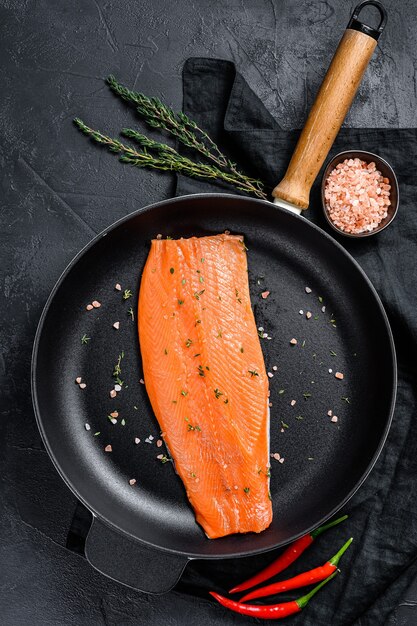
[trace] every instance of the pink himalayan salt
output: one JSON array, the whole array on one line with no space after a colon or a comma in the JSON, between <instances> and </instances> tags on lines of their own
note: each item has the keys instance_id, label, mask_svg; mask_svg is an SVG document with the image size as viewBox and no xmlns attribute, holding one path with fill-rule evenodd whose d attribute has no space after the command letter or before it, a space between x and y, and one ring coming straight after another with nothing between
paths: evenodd
<instances>
[{"instance_id":1,"label":"pink himalayan salt","mask_svg":"<svg viewBox=\"0 0 417 626\"><path fill-rule=\"evenodd\" d=\"M359 158L346 159L331 171L326 181L324 193L327 213L329 217L336 227L345 232L357 234L374 230L387 215L387 210L390 205L390 188L389 179L382 176L381 172L377 170L374 162L367 163Z\"/></svg>"}]
</instances>

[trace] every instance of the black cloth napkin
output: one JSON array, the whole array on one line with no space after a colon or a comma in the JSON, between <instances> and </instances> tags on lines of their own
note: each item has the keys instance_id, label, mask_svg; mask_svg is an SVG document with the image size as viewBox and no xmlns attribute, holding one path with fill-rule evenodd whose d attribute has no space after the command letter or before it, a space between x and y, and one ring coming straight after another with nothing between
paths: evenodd
<instances>
[{"instance_id":1,"label":"black cloth napkin","mask_svg":"<svg viewBox=\"0 0 417 626\"><path fill-rule=\"evenodd\" d=\"M383 300L394 331L399 364L399 382L397 406L388 441L371 475L346 509L350 517L345 523L322 536L287 572L289 576L315 566L331 556L350 535L356 541L343 558L343 573L327 587L301 615L291 618L291 624L309 626L378 626L388 623L392 626L417 624L417 614L413 614L408 622L401 621L417 602L417 521L415 498L417 491L417 442L416 379L417 305L416 289L417 215L415 205L417 181L414 169L417 153L417 129L387 130L342 129L331 153L350 148L360 148L378 153L392 164L399 178L401 205L396 221L383 233L362 241L340 240L367 272ZM230 62L210 59L191 59L184 65L184 111L199 123L246 172L262 179L270 190L282 177L299 133L282 130ZM15 451L19 458L19 471L24 488L14 495L20 519L57 544L82 555L92 515L65 489L41 444L19 445ZM191 562L175 591L207 599L207 590L214 589L224 592L274 559L279 550L263 555L243 559ZM215 191L237 193L232 187L178 177L176 195ZM311 207L305 215L325 229L327 227L319 209L318 184L312 191ZM235 623L234 617L218 606L218 622ZM24 441L38 441L39 437L33 424L33 432L25 432ZM254 623L250 618L236 617L236 623ZM198 601L193 622L198 623ZM183 623L192 623L187 615Z\"/></svg>"},{"instance_id":2,"label":"black cloth napkin","mask_svg":"<svg viewBox=\"0 0 417 626\"><path fill-rule=\"evenodd\" d=\"M405 595L411 602L417 591L406 592L417 573L417 413L416 409L417 277L417 179L414 172L417 159L417 129L345 129L340 132L330 154L346 149L363 149L377 153L391 163L399 179L400 191L400 208L396 220L384 232L364 240L339 239L368 274L384 303L394 332L399 368L398 398L390 434L379 460L365 483L346 508L349 518L344 524L326 534L288 571L288 575L313 567L331 556L347 537L353 536L355 540L341 564L342 574L317 596L305 611L292 619L291 624L308 626L375 625L404 623L410 602L393 614L393 610ZM248 173L262 179L270 191L284 174L298 135L281 129L232 63L222 60L194 58L186 62L183 75L183 111L202 126L229 156ZM189 566L180 585L199 594L209 589L224 591L254 572L277 556L277 552L253 558L211 562L197 562ZM227 185L204 182L179 176L176 195L214 191L237 193ZM305 217L326 229L319 202L319 176L311 195L311 205ZM417 613L413 613L410 623L417 624Z\"/></svg>"}]
</instances>

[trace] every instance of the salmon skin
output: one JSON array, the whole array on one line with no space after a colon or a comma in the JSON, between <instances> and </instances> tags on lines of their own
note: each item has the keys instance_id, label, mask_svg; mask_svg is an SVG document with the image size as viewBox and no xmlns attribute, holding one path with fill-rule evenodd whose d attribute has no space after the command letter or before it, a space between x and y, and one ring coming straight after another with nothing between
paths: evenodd
<instances>
[{"instance_id":1,"label":"salmon skin","mask_svg":"<svg viewBox=\"0 0 417 626\"><path fill-rule=\"evenodd\" d=\"M211 539L235 533L260 532L267 528L273 519L269 487L269 428L268 381L258 334L250 302L246 250L241 236L221 235L175 240L153 240L141 281L138 314L139 337L146 389L176 469L183 482L197 521Z\"/></svg>"}]
</instances>

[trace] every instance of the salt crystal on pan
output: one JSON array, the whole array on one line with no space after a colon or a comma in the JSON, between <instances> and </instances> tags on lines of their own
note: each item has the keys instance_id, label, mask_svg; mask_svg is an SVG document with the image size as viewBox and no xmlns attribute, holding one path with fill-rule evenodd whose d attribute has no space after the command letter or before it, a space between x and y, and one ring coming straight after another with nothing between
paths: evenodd
<instances>
[{"instance_id":1,"label":"salt crystal on pan","mask_svg":"<svg viewBox=\"0 0 417 626\"><path fill-rule=\"evenodd\" d=\"M140 443L140 438L136 437L134 440L134 441L136 445Z\"/></svg>"},{"instance_id":2,"label":"salt crystal on pan","mask_svg":"<svg viewBox=\"0 0 417 626\"><path fill-rule=\"evenodd\" d=\"M112 398L116 397L117 393L114 389L112 390L111 390L109 394L111 398Z\"/></svg>"},{"instance_id":3,"label":"salt crystal on pan","mask_svg":"<svg viewBox=\"0 0 417 626\"><path fill-rule=\"evenodd\" d=\"M305 287L305 292L308 294L312 292L312 289L308 287Z\"/></svg>"},{"instance_id":4,"label":"salt crystal on pan","mask_svg":"<svg viewBox=\"0 0 417 626\"><path fill-rule=\"evenodd\" d=\"M296 404L296 400L292 399L290 404L292 405L290 406L294 406Z\"/></svg>"},{"instance_id":5,"label":"salt crystal on pan","mask_svg":"<svg viewBox=\"0 0 417 626\"><path fill-rule=\"evenodd\" d=\"M271 372L268 372L267 374L269 378L271 378L275 375Z\"/></svg>"},{"instance_id":6,"label":"salt crystal on pan","mask_svg":"<svg viewBox=\"0 0 417 626\"><path fill-rule=\"evenodd\" d=\"M336 422L338 421L338 417L334 415L331 417L331 422Z\"/></svg>"},{"instance_id":7,"label":"salt crystal on pan","mask_svg":"<svg viewBox=\"0 0 417 626\"><path fill-rule=\"evenodd\" d=\"M116 392L120 392L122 389L121 385L120 384L116 384L114 387L114 389Z\"/></svg>"},{"instance_id":8,"label":"salt crystal on pan","mask_svg":"<svg viewBox=\"0 0 417 626\"><path fill-rule=\"evenodd\" d=\"M321 309L323 313L326 311L326 307L324 304Z\"/></svg>"},{"instance_id":9,"label":"salt crystal on pan","mask_svg":"<svg viewBox=\"0 0 417 626\"><path fill-rule=\"evenodd\" d=\"M297 340L294 338L293 337L290 341L291 346L292 345L296 345L297 344Z\"/></svg>"},{"instance_id":10,"label":"salt crystal on pan","mask_svg":"<svg viewBox=\"0 0 417 626\"><path fill-rule=\"evenodd\" d=\"M117 418L119 414L118 411L112 411L114 412L110 413L110 416L114 418Z\"/></svg>"},{"instance_id":11,"label":"salt crystal on pan","mask_svg":"<svg viewBox=\"0 0 417 626\"><path fill-rule=\"evenodd\" d=\"M120 322L118 321L116 321L113 325L114 328L118 330L120 326Z\"/></svg>"},{"instance_id":12,"label":"salt crystal on pan","mask_svg":"<svg viewBox=\"0 0 417 626\"><path fill-rule=\"evenodd\" d=\"M141 378L139 381L140 384L144 384L144 380Z\"/></svg>"},{"instance_id":13,"label":"salt crystal on pan","mask_svg":"<svg viewBox=\"0 0 417 626\"><path fill-rule=\"evenodd\" d=\"M331 417L333 413L332 414L332 410L329 410L327 414L327 415Z\"/></svg>"},{"instance_id":14,"label":"salt crystal on pan","mask_svg":"<svg viewBox=\"0 0 417 626\"><path fill-rule=\"evenodd\" d=\"M101 303L95 300L95 301L92 302L92 306L95 308L97 308L101 307Z\"/></svg>"},{"instance_id":15,"label":"salt crystal on pan","mask_svg":"<svg viewBox=\"0 0 417 626\"><path fill-rule=\"evenodd\" d=\"M86 384L84 383L80 383L79 385L80 389L84 389L86 388Z\"/></svg>"},{"instance_id":16,"label":"salt crystal on pan","mask_svg":"<svg viewBox=\"0 0 417 626\"><path fill-rule=\"evenodd\" d=\"M137 481L135 480L137 479L131 479L130 478L129 483L131 486L135 485Z\"/></svg>"},{"instance_id":17,"label":"salt crystal on pan","mask_svg":"<svg viewBox=\"0 0 417 626\"><path fill-rule=\"evenodd\" d=\"M159 460L162 460L164 456L163 454L158 454L156 458Z\"/></svg>"},{"instance_id":18,"label":"salt crystal on pan","mask_svg":"<svg viewBox=\"0 0 417 626\"><path fill-rule=\"evenodd\" d=\"M275 364L272 368L273 371L277 371L278 369L278 368Z\"/></svg>"},{"instance_id":19,"label":"salt crystal on pan","mask_svg":"<svg viewBox=\"0 0 417 626\"><path fill-rule=\"evenodd\" d=\"M91 430L91 426L87 423L85 425L85 430L87 431Z\"/></svg>"},{"instance_id":20,"label":"salt crystal on pan","mask_svg":"<svg viewBox=\"0 0 417 626\"><path fill-rule=\"evenodd\" d=\"M82 382L82 378L81 377L77 377L75 380L76 383L79 384Z\"/></svg>"},{"instance_id":21,"label":"salt crystal on pan","mask_svg":"<svg viewBox=\"0 0 417 626\"><path fill-rule=\"evenodd\" d=\"M280 464L284 463L285 458L284 460L284 458L280 458L279 461L279 463L282 463Z\"/></svg>"},{"instance_id":22,"label":"salt crystal on pan","mask_svg":"<svg viewBox=\"0 0 417 626\"><path fill-rule=\"evenodd\" d=\"M148 438L152 441L154 438L155 437L151 435L150 434Z\"/></svg>"},{"instance_id":23,"label":"salt crystal on pan","mask_svg":"<svg viewBox=\"0 0 417 626\"><path fill-rule=\"evenodd\" d=\"M113 418L110 420L113 425L117 424L117 420L114 418Z\"/></svg>"},{"instance_id":24,"label":"salt crystal on pan","mask_svg":"<svg viewBox=\"0 0 417 626\"><path fill-rule=\"evenodd\" d=\"M270 295L270 292L269 291L265 291L261 293L261 296L264 300L265 299Z\"/></svg>"},{"instance_id":25,"label":"salt crystal on pan","mask_svg":"<svg viewBox=\"0 0 417 626\"><path fill-rule=\"evenodd\" d=\"M344 376L344 374L340 372L336 372L335 374L335 378L340 379L338 380L343 380Z\"/></svg>"},{"instance_id":26,"label":"salt crystal on pan","mask_svg":"<svg viewBox=\"0 0 417 626\"><path fill-rule=\"evenodd\" d=\"M94 308L92 304L88 304L86 307L86 310L89 311L93 309Z\"/></svg>"},{"instance_id":27,"label":"salt crystal on pan","mask_svg":"<svg viewBox=\"0 0 417 626\"><path fill-rule=\"evenodd\" d=\"M161 447L163 443L163 441L159 439L156 443L157 447Z\"/></svg>"},{"instance_id":28,"label":"salt crystal on pan","mask_svg":"<svg viewBox=\"0 0 417 626\"><path fill-rule=\"evenodd\" d=\"M303 310L299 310L299 314L302 315L304 314L304 311Z\"/></svg>"},{"instance_id":29,"label":"salt crystal on pan","mask_svg":"<svg viewBox=\"0 0 417 626\"><path fill-rule=\"evenodd\" d=\"M309 310L306 314L306 318L309 319L312 317L312 314Z\"/></svg>"},{"instance_id":30,"label":"salt crystal on pan","mask_svg":"<svg viewBox=\"0 0 417 626\"><path fill-rule=\"evenodd\" d=\"M119 291L121 291L121 289L122 289L120 284L118 282L115 286L115 289Z\"/></svg>"},{"instance_id":31,"label":"salt crystal on pan","mask_svg":"<svg viewBox=\"0 0 417 626\"><path fill-rule=\"evenodd\" d=\"M108 445L104 448L105 452L112 452L112 447L110 444Z\"/></svg>"},{"instance_id":32,"label":"salt crystal on pan","mask_svg":"<svg viewBox=\"0 0 417 626\"><path fill-rule=\"evenodd\" d=\"M270 457L272 457L276 460L279 460L280 458L280 454L278 453L274 453L270 455L272 456Z\"/></svg>"}]
</instances>

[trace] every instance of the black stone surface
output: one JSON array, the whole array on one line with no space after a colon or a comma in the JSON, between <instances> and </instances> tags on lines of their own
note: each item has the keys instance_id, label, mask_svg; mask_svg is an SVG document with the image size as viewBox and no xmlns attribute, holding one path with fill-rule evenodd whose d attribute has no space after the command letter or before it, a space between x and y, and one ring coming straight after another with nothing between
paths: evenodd
<instances>
[{"instance_id":1,"label":"black stone surface","mask_svg":"<svg viewBox=\"0 0 417 626\"><path fill-rule=\"evenodd\" d=\"M54 470L42 446L32 412L29 378L31 349L36 326L47 295L66 264L94 234L133 209L172 195L174 181L157 173L120 167L113 156L92 148L72 127L71 120L76 114L92 125L116 133L131 117L131 112L108 92L101 79L111 72L146 93L158 95L177 108L181 106L181 69L186 58L196 55L232 59L283 129L300 128L352 8L345 1L245 0L222 2L156 0L152 2L103 0L73 1L0 0L0 70L2 90L0 98L1 230L0 262L2 327L0 331L2 387L0 434L0 622L5 625L186 624L239 624L247 621L220 610L210 601L173 592L161 598L140 594L116 584L95 572L82 557L62 547L77 504ZM384 0L389 13L389 23L346 123L355 127L403 127L416 125L416 0ZM414 594L412 588L392 624L403 624L411 612ZM55 507L45 520L44 495L52 490L56 495Z\"/></svg>"}]
</instances>

